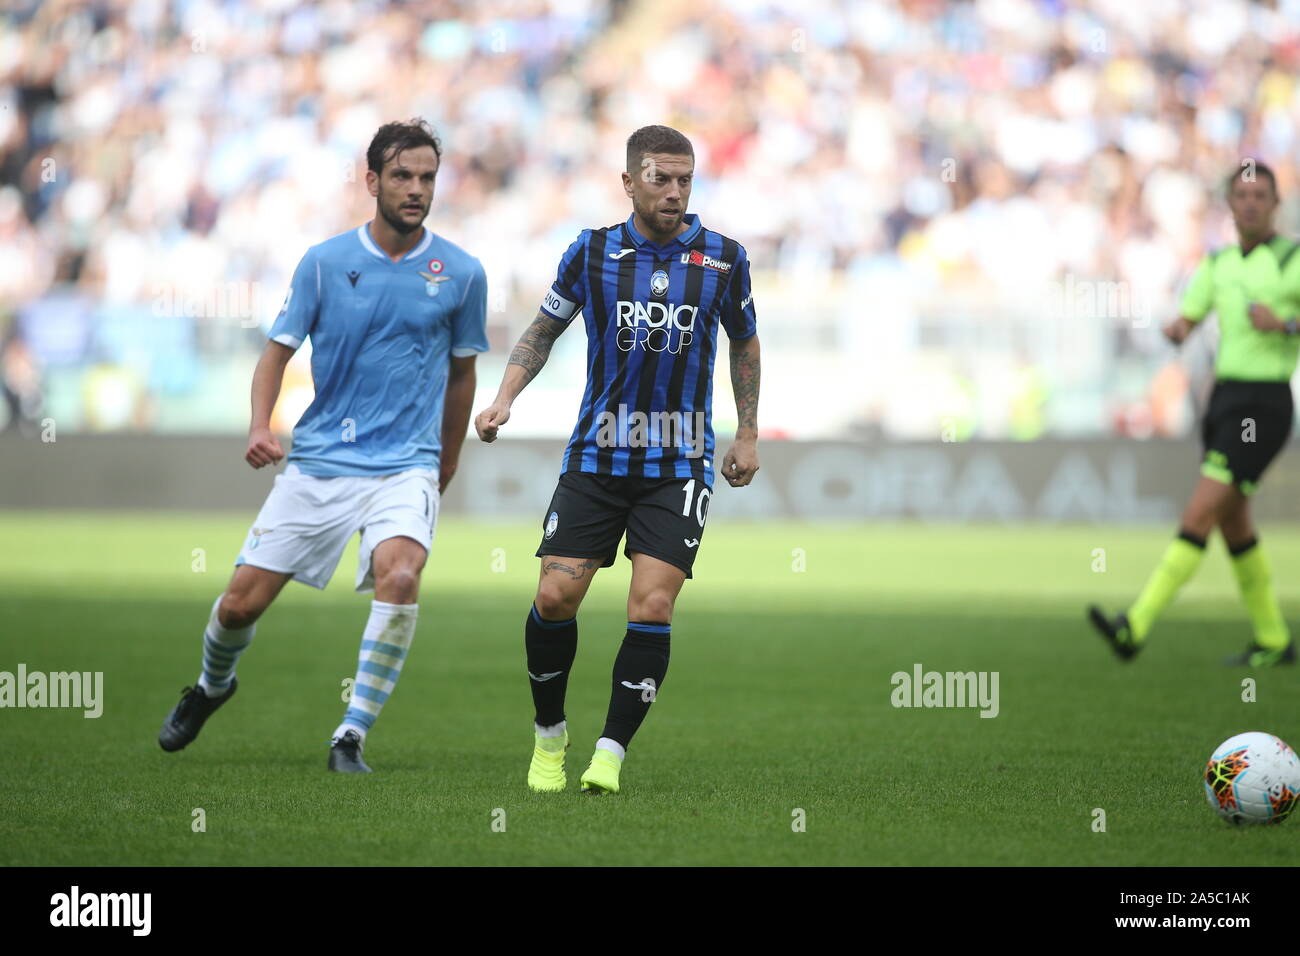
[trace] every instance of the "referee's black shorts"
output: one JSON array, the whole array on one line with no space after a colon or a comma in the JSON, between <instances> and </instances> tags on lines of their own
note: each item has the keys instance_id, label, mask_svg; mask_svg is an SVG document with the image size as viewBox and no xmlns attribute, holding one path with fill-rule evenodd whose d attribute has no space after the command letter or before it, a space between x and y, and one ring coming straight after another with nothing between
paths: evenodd
<instances>
[{"instance_id":1,"label":"referee's black shorts","mask_svg":"<svg viewBox=\"0 0 1300 956\"><path fill-rule=\"evenodd\" d=\"M677 477L664 479L571 472L562 473L543 521L543 535L536 555L600 559L606 568L615 562L618 544L626 531L625 556L641 552L676 566L692 578L692 566L699 549L712 492L698 480Z\"/></svg>"},{"instance_id":2,"label":"referee's black shorts","mask_svg":"<svg viewBox=\"0 0 1300 956\"><path fill-rule=\"evenodd\" d=\"M1219 379L1214 388L1202 426L1203 459L1200 473L1206 477L1237 486L1244 495L1253 495L1264 472L1285 445L1291 433L1294 411L1290 382L1257 382Z\"/></svg>"}]
</instances>

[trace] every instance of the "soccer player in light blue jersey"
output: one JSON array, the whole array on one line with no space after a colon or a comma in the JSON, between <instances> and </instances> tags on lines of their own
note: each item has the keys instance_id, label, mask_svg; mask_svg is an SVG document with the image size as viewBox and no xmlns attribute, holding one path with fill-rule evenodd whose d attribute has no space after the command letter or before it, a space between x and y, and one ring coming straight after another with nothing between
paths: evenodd
<instances>
[{"instance_id":1,"label":"soccer player in light blue jersey","mask_svg":"<svg viewBox=\"0 0 1300 956\"><path fill-rule=\"evenodd\" d=\"M181 750L195 738L207 718L235 693L235 663L253 638L257 620L291 578L320 589L327 585L351 536L361 533L356 591L374 593L349 706L332 737L328 768L340 772L370 772L361 755L366 736L396 684L415 632L420 578L432 540L441 495L456 471L475 390L475 355L486 350L486 276L478 259L424 227L441 158L441 144L426 122L415 120L381 126L368 148L366 183L377 204L373 220L309 248L300 262L253 377L251 425L245 459L254 469L274 464L286 457L269 424L287 362L304 341L310 340L315 398L294 429L288 461L251 528L228 587L214 604L204 633L201 675L164 722L158 741L165 751Z\"/></svg>"}]
</instances>

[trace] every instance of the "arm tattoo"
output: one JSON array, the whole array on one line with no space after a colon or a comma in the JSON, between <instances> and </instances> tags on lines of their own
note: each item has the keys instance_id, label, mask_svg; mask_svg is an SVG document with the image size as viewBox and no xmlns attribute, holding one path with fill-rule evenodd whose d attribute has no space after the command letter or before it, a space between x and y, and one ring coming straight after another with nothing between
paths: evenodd
<instances>
[{"instance_id":1,"label":"arm tattoo","mask_svg":"<svg viewBox=\"0 0 1300 956\"><path fill-rule=\"evenodd\" d=\"M508 363L522 367L526 371L525 385L533 379L545 364L555 340L565 330L565 326L540 311L520 338L509 358Z\"/></svg>"},{"instance_id":2,"label":"arm tattoo","mask_svg":"<svg viewBox=\"0 0 1300 956\"><path fill-rule=\"evenodd\" d=\"M737 408L738 428L757 431L757 410L760 382L760 361L758 348L751 349L751 344L756 345L756 341L747 340L740 343L732 343L730 350L730 360L731 380Z\"/></svg>"},{"instance_id":3,"label":"arm tattoo","mask_svg":"<svg viewBox=\"0 0 1300 956\"><path fill-rule=\"evenodd\" d=\"M600 565L600 559L594 558L584 560L575 568L555 560L548 561L543 568L547 571L560 571L568 574L576 580L580 580L590 572L594 572Z\"/></svg>"}]
</instances>

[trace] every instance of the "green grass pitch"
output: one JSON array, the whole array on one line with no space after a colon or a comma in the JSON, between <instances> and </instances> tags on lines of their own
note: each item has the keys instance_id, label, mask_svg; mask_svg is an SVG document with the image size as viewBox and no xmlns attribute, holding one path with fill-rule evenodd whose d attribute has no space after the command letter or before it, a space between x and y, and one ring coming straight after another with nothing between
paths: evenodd
<instances>
[{"instance_id":1,"label":"green grass pitch","mask_svg":"<svg viewBox=\"0 0 1300 956\"><path fill-rule=\"evenodd\" d=\"M63 709L0 709L0 865L849 864L1290 865L1300 853L1300 822L1234 831L1209 811L1198 775L1212 748L1235 732L1263 729L1300 744L1296 669L1258 674L1255 703L1242 701L1242 672L1219 667L1219 658L1246 645L1248 628L1220 541L1136 662L1120 665L1083 621L1088 599L1119 607L1132 596L1169 537L1170 528L737 525L715 519L675 613L671 671L629 755L620 796L584 797L576 783L602 726L611 664L624 628L628 561L600 573L579 618L580 650L569 692L569 791L535 796L523 785L533 737L521 631L536 579L535 525L443 521L423 583L419 631L398 688L370 736L366 757L377 772L361 779L326 773L327 738L343 713L342 681L352 675L369 599L352 593L355 542L324 594L293 583L267 614L239 668L241 690L186 751L165 755L155 742L162 718L198 672L201 629L251 515L37 514L0 514L0 671L103 671L105 704L100 719ZM926 670L999 672L1000 714L991 720L967 710L893 708L890 676L920 663ZM1289 618L1299 625L1300 530L1264 531ZM1106 832L1093 832L1094 808L1105 810ZM205 811L206 831L192 830L195 808Z\"/></svg>"}]
</instances>

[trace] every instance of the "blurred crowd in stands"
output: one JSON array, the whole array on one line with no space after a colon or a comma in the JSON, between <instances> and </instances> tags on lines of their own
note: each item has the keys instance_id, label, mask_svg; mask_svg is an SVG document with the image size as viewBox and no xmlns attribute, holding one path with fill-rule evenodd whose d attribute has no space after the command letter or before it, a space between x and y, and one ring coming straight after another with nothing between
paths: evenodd
<instances>
[{"instance_id":1,"label":"blurred crowd in stands","mask_svg":"<svg viewBox=\"0 0 1300 956\"><path fill-rule=\"evenodd\" d=\"M479 256L489 273L491 354L481 362L480 385L492 389L513 339L532 317L566 246L583 227L621 222L630 211L619 182L626 136L639 125L665 122L692 137L698 164L691 209L749 249L765 356L764 431L794 437L939 438L943 426L969 438L1185 435L1210 368L1212 332L1177 353L1160 339L1159 326L1176 314L1179 287L1205 250L1234 240L1221 185L1238 164L1255 156L1274 167L1283 199L1279 229L1300 232L1300 0L974 0L783 0L465 0L325 0L9 0L0 30L0 427L35 433L47 416L73 431L237 432L246 426L249 373L303 250L374 215L364 184L366 144L382 122L422 115L438 129L445 151L429 226ZM574 333L519 424L521 434L568 434L583 374L581 333ZM277 423L286 429L312 393L305 363L294 363ZM715 396L720 427L727 425L725 362Z\"/></svg>"}]
</instances>

